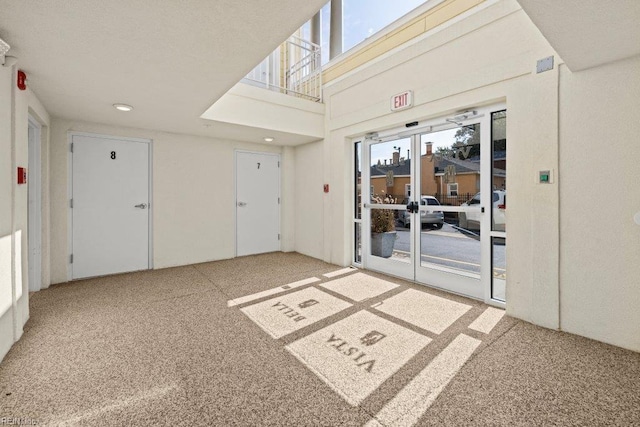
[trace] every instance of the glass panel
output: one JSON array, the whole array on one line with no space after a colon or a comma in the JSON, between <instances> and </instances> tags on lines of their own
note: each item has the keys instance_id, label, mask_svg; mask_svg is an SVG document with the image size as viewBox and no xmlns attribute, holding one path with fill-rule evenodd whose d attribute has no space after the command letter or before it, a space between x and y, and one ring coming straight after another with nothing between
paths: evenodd
<instances>
[{"instance_id":1,"label":"glass panel","mask_svg":"<svg viewBox=\"0 0 640 427\"><path fill-rule=\"evenodd\" d=\"M355 210L354 217L357 219L361 219L362 197L361 189L362 169L361 155L362 153L362 146L361 142L356 142L354 149L354 159L355 163L354 167L355 173L354 179L355 183L355 201L354 206Z\"/></svg>"},{"instance_id":2,"label":"glass panel","mask_svg":"<svg viewBox=\"0 0 640 427\"><path fill-rule=\"evenodd\" d=\"M354 262L359 264L362 263L362 253L361 230L361 223L354 223L355 232L354 245Z\"/></svg>"},{"instance_id":3,"label":"glass panel","mask_svg":"<svg viewBox=\"0 0 640 427\"><path fill-rule=\"evenodd\" d=\"M492 113L491 127L492 139L492 187L494 192L493 197L492 220L492 231L506 231L506 148L506 111L501 111Z\"/></svg>"},{"instance_id":4,"label":"glass panel","mask_svg":"<svg viewBox=\"0 0 640 427\"><path fill-rule=\"evenodd\" d=\"M406 204L411 190L411 171L410 152L411 138L402 139L374 144L370 145L370 187L372 204ZM408 221L404 210L380 209L371 208L371 254L398 261L410 263L410 232L407 228L396 229L396 224L406 225Z\"/></svg>"},{"instance_id":5,"label":"glass panel","mask_svg":"<svg viewBox=\"0 0 640 427\"><path fill-rule=\"evenodd\" d=\"M420 170L421 190L420 205L477 206L477 212L473 211L468 214L453 212L419 212L423 230L420 234L420 266L436 266L457 272L463 272L478 278L480 274L480 248L479 231L480 205L473 202L476 197L479 203L480 173L480 124L475 124L421 135L421 145Z\"/></svg>"},{"instance_id":6,"label":"glass panel","mask_svg":"<svg viewBox=\"0 0 640 427\"><path fill-rule=\"evenodd\" d=\"M437 266L446 268L455 272L463 272L468 273L475 277L480 277L481 247L479 237L469 234L450 226L446 225L440 232L428 231L422 231L420 234L420 265L424 267Z\"/></svg>"},{"instance_id":7,"label":"glass panel","mask_svg":"<svg viewBox=\"0 0 640 427\"><path fill-rule=\"evenodd\" d=\"M356 221L361 219L362 215L362 143L357 141L354 145L354 217ZM355 263L362 263L361 238L361 222L354 222L354 255L353 259Z\"/></svg>"},{"instance_id":8,"label":"glass panel","mask_svg":"<svg viewBox=\"0 0 640 427\"><path fill-rule=\"evenodd\" d=\"M491 298L502 301L506 301L506 239L504 238L492 237L492 279Z\"/></svg>"},{"instance_id":9,"label":"glass panel","mask_svg":"<svg viewBox=\"0 0 640 427\"><path fill-rule=\"evenodd\" d=\"M374 144L370 146L371 171L370 172L371 180L370 184L372 193L372 203L374 198L380 203L405 204L408 198L408 191L410 191L411 168L410 155L410 138L402 139ZM383 201L385 198L390 201L387 202Z\"/></svg>"},{"instance_id":10,"label":"glass panel","mask_svg":"<svg viewBox=\"0 0 640 427\"><path fill-rule=\"evenodd\" d=\"M371 208L371 236L370 253L371 255L405 263L411 263L410 250L410 229L396 229L395 225L398 211L390 209L379 209Z\"/></svg>"},{"instance_id":11,"label":"glass panel","mask_svg":"<svg viewBox=\"0 0 640 427\"><path fill-rule=\"evenodd\" d=\"M444 223L456 227L460 227L474 234L478 234L480 227L480 151L480 123L421 135L421 155L420 159L421 169L420 175L421 185L421 196L434 196L440 204L448 206L475 206L473 211L466 214L462 214L448 212L444 214ZM449 229L445 226L444 230Z\"/></svg>"}]
</instances>

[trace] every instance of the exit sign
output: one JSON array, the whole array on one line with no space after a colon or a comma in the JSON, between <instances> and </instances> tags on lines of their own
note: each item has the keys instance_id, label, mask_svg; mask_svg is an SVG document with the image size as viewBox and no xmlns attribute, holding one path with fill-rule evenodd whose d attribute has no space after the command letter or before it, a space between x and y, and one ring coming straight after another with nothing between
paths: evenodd
<instances>
[{"instance_id":1,"label":"exit sign","mask_svg":"<svg viewBox=\"0 0 640 427\"><path fill-rule=\"evenodd\" d=\"M395 95L391 98L391 110L394 111L404 110L413 106L413 95L412 91L407 91L402 93Z\"/></svg>"}]
</instances>

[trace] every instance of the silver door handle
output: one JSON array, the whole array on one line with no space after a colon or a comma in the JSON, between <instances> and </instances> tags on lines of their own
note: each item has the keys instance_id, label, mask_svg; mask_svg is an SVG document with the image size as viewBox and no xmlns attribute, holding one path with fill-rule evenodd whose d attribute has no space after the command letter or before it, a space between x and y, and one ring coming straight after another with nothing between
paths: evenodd
<instances>
[{"instance_id":1,"label":"silver door handle","mask_svg":"<svg viewBox=\"0 0 640 427\"><path fill-rule=\"evenodd\" d=\"M147 208L147 204L143 203L133 206L136 208L145 209Z\"/></svg>"},{"instance_id":2,"label":"silver door handle","mask_svg":"<svg viewBox=\"0 0 640 427\"><path fill-rule=\"evenodd\" d=\"M237 206L239 207L243 207L247 205L247 203L245 202L237 202Z\"/></svg>"}]
</instances>

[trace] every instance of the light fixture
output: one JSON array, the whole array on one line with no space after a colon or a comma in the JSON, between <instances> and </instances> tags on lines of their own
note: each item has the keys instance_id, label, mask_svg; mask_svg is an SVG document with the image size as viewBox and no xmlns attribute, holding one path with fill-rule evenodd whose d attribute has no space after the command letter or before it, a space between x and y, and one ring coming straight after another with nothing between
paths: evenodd
<instances>
[{"instance_id":1,"label":"light fixture","mask_svg":"<svg viewBox=\"0 0 640 427\"><path fill-rule=\"evenodd\" d=\"M113 107L120 111L128 112L133 110L133 107L129 105L125 104L115 103L117 104L113 104Z\"/></svg>"},{"instance_id":2,"label":"light fixture","mask_svg":"<svg viewBox=\"0 0 640 427\"><path fill-rule=\"evenodd\" d=\"M5 40L0 39L0 61L4 67L6 62L5 57L6 53L10 50L10 45L4 41Z\"/></svg>"},{"instance_id":3,"label":"light fixture","mask_svg":"<svg viewBox=\"0 0 640 427\"><path fill-rule=\"evenodd\" d=\"M274 138L272 137L264 137L264 141L267 142L273 142L274 140Z\"/></svg>"}]
</instances>

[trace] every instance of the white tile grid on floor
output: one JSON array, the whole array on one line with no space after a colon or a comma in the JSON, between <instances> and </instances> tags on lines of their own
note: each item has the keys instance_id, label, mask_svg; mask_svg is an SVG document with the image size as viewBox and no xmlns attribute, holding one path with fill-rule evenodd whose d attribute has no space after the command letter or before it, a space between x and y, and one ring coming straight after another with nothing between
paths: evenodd
<instances>
[{"instance_id":1,"label":"white tile grid on floor","mask_svg":"<svg viewBox=\"0 0 640 427\"><path fill-rule=\"evenodd\" d=\"M361 311L286 345L287 350L352 406L357 406L433 340L365 310ZM481 342L461 333L367 423L368 427L384 425L411 426L423 415ZM279 338L348 308L351 304L312 287L241 308L244 313L274 338ZM468 311L472 306L412 289L408 289L377 304L371 308L439 335ZM361 272L317 285L359 302L381 295L400 286ZM504 315L504 311L489 307L468 327L488 334ZM317 278L311 278L230 301L229 306L251 301L275 293L318 282ZM333 278L347 273L354 269L344 269L333 272Z\"/></svg>"},{"instance_id":2,"label":"white tile grid on floor","mask_svg":"<svg viewBox=\"0 0 640 427\"><path fill-rule=\"evenodd\" d=\"M352 300L360 302L383 294L400 286L399 285L358 272L354 274L320 284L320 286L342 295Z\"/></svg>"},{"instance_id":3,"label":"white tile grid on floor","mask_svg":"<svg viewBox=\"0 0 640 427\"><path fill-rule=\"evenodd\" d=\"M374 306L375 309L392 316L434 333L440 334L469 310L471 306L416 290L412 289L408 289Z\"/></svg>"}]
</instances>

